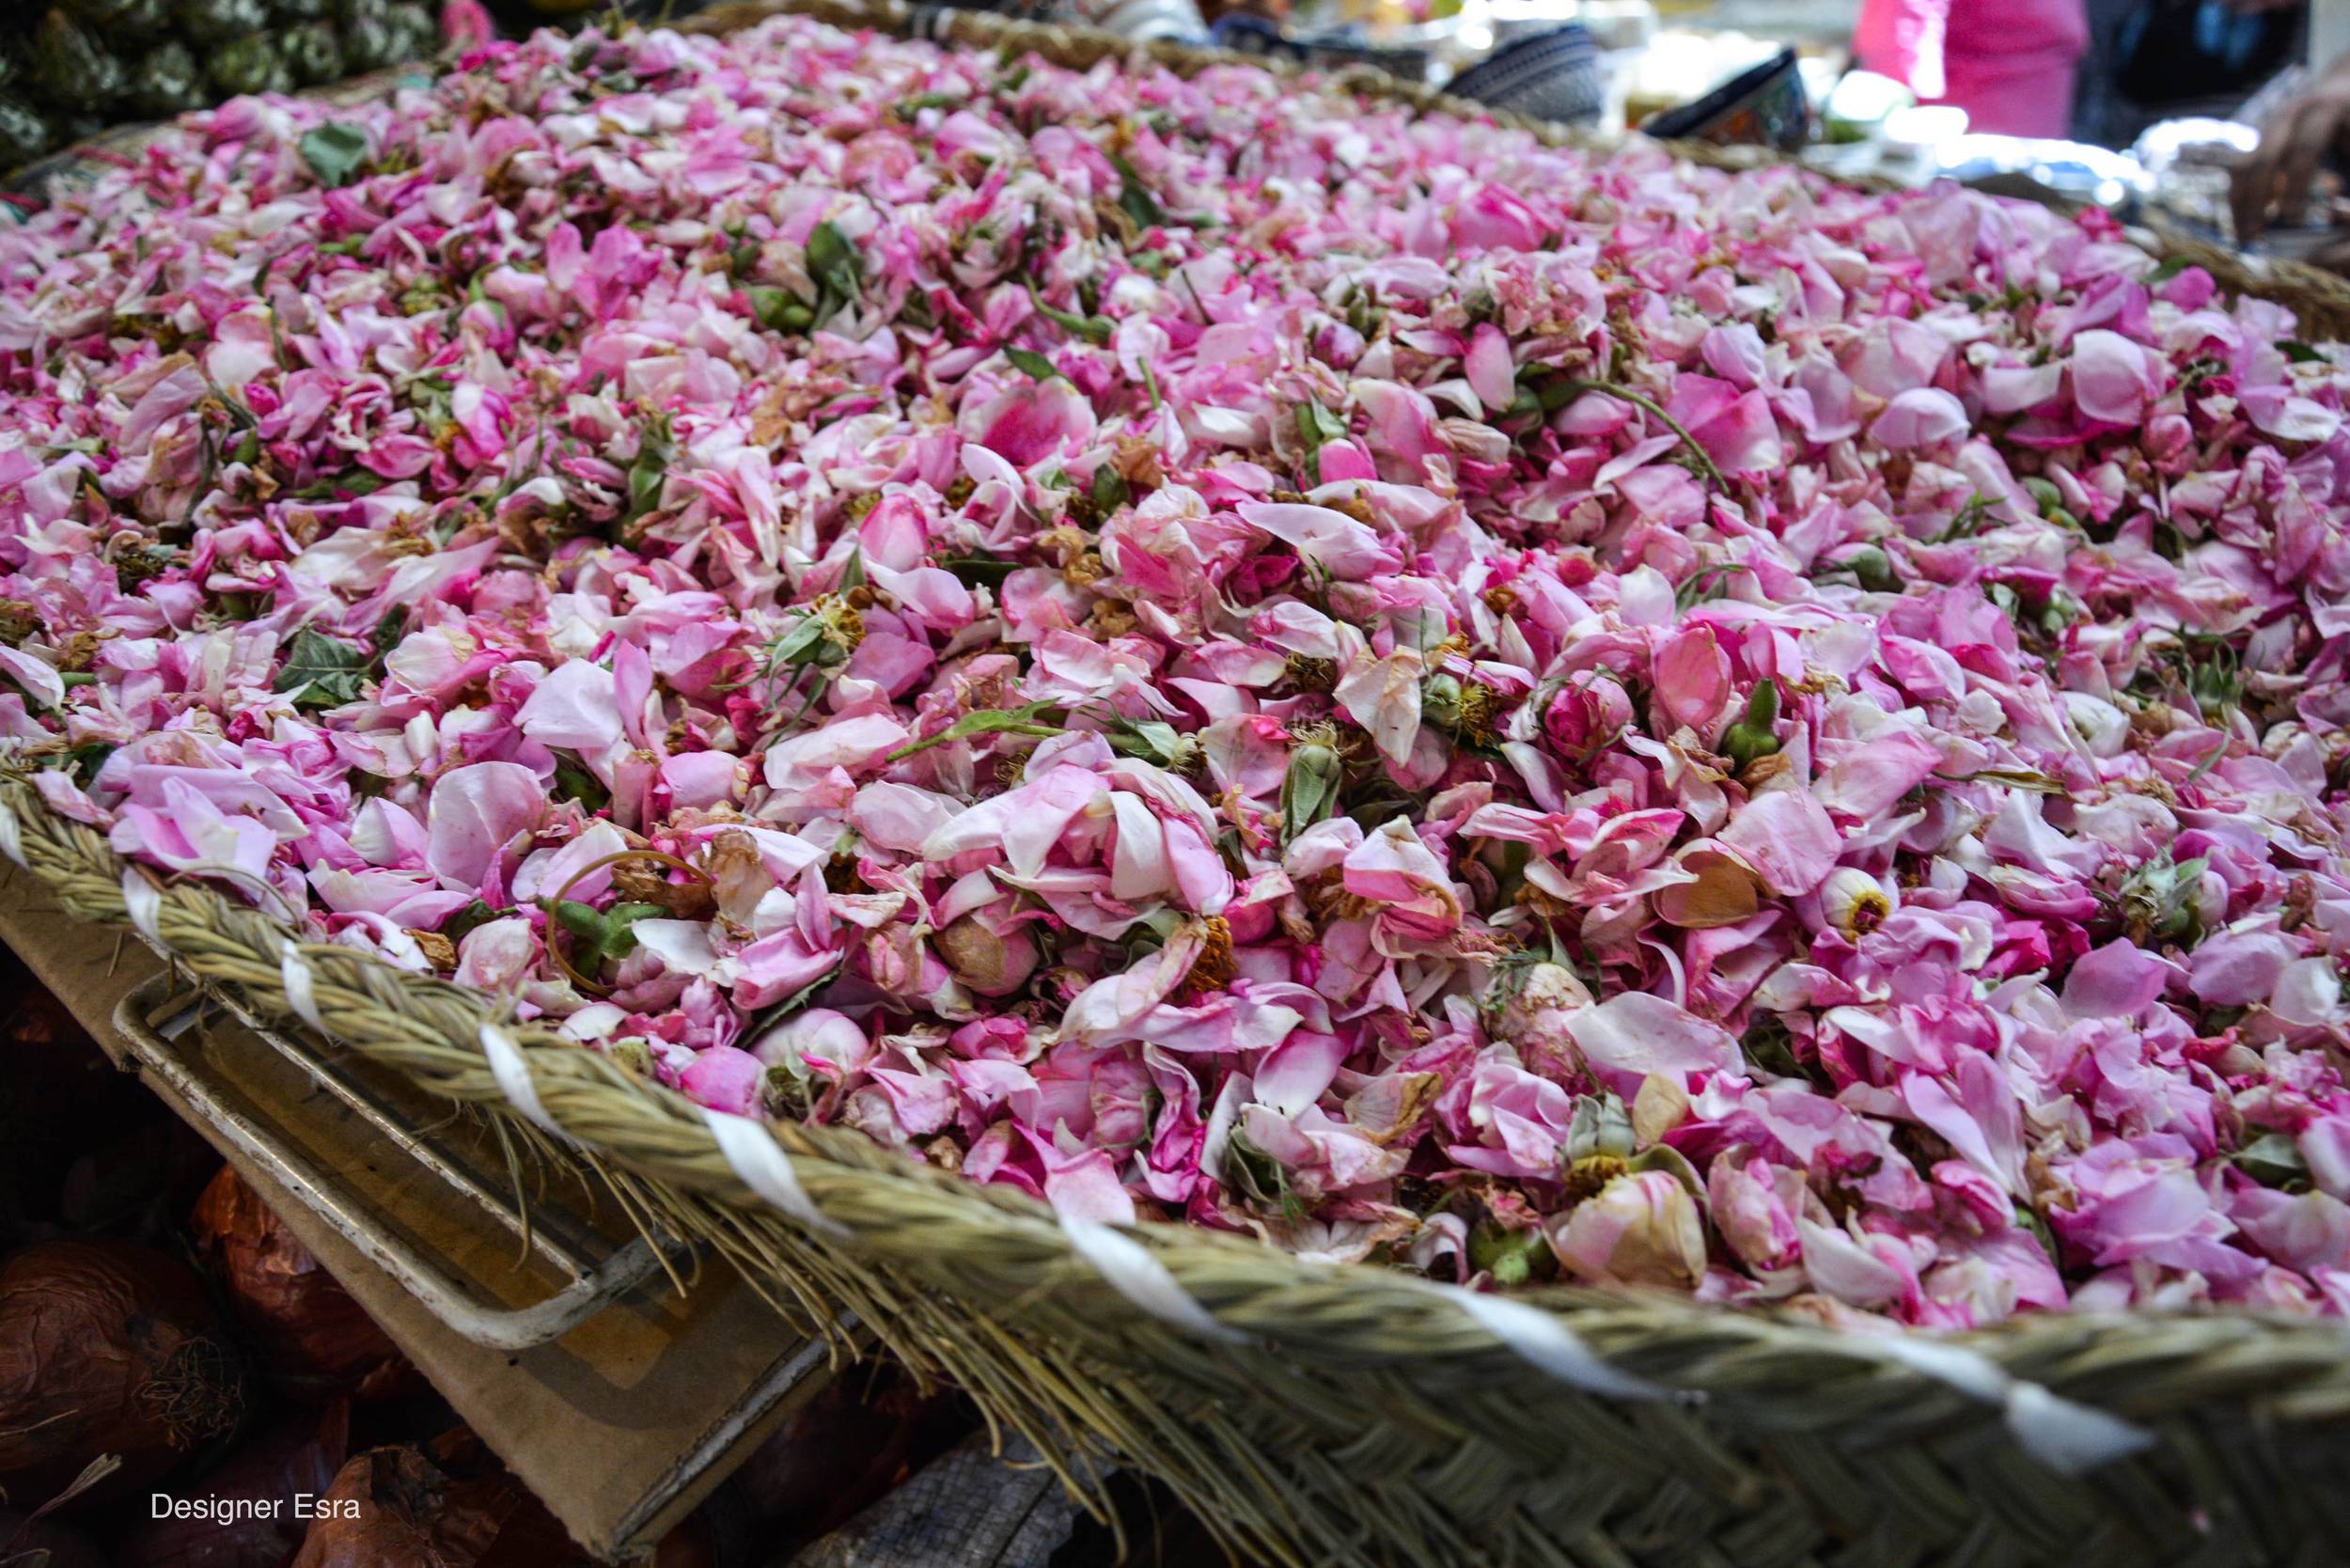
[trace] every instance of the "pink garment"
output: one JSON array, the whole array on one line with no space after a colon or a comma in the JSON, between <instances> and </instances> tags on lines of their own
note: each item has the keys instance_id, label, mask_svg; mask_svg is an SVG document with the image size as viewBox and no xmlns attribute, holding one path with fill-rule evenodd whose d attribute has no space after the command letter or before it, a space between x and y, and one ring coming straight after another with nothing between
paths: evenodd
<instances>
[{"instance_id":1,"label":"pink garment","mask_svg":"<svg viewBox=\"0 0 2350 1568\"><path fill-rule=\"evenodd\" d=\"M2089 42L2084 0L1865 0L1854 40L1860 65L1910 86L1923 102L1952 104L1966 110L1973 131L2029 137L2062 137L2068 132L2076 65Z\"/></svg>"}]
</instances>

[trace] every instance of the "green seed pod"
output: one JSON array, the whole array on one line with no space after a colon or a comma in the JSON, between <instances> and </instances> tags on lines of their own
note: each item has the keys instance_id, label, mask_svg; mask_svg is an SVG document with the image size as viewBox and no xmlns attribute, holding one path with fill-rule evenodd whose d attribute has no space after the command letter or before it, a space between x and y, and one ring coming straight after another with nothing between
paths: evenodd
<instances>
[{"instance_id":1,"label":"green seed pod","mask_svg":"<svg viewBox=\"0 0 2350 1568\"><path fill-rule=\"evenodd\" d=\"M1635 1135L1630 1116L1622 1100L1611 1092L1598 1096L1582 1096L1574 1100L1562 1153L1569 1163L1599 1157L1627 1160L1634 1152Z\"/></svg>"},{"instance_id":2,"label":"green seed pod","mask_svg":"<svg viewBox=\"0 0 2350 1568\"><path fill-rule=\"evenodd\" d=\"M338 33L330 22L313 21L289 29L281 36L280 48L290 72L298 86L312 86L339 80L344 74L342 43Z\"/></svg>"},{"instance_id":3,"label":"green seed pod","mask_svg":"<svg viewBox=\"0 0 2350 1568\"><path fill-rule=\"evenodd\" d=\"M211 100L203 73L187 45L169 41L149 50L133 67L128 96L131 103L143 115L164 118L203 106Z\"/></svg>"},{"instance_id":4,"label":"green seed pod","mask_svg":"<svg viewBox=\"0 0 2350 1568\"><path fill-rule=\"evenodd\" d=\"M208 75L215 88L225 96L291 91L292 77L272 37L265 34L257 34L221 45L206 60Z\"/></svg>"},{"instance_id":5,"label":"green seed pod","mask_svg":"<svg viewBox=\"0 0 2350 1568\"><path fill-rule=\"evenodd\" d=\"M193 45L227 44L260 33L268 24L268 11L262 0L177 0L176 17L181 36Z\"/></svg>"},{"instance_id":6,"label":"green seed pod","mask_svg":"<svg viewBox=\"0 0 2350 1568\"><path fill-rule=\"evenodd\" d=\"M1342 760L1330 739L1308 729L1293 747L1283 783L1281 799L1284 842L1292 840L1314 824L1330 817L1338 807L1344 771Z\"/></svg>"},{"instance_id":7,"label":"green seed pod","mask_svg":"<svg viewBox=\"0 0 2350 1568\"><path fill-rule=\"evenodd\" d=\"M773 330L787 332L804 332L814 324L815 313L811 306L782 288L755 284L745 290L756 315L762 324Z\"/></svg>"},{"instance_id":8,"label":"green seed pod","mask_svg":"<svg viewBox=\"0 0 2350 1568\"><path fill-rule=\"evenodd\" d=\"M762 1080L760 1094L761 1104L770 1114L792 1121L805 1120L813 1103L812 1087L804 1070L795 1070L793 1065L778 1063L768 1067Z\"/></svg>"},{"instance_id":9,"label":"green seed pod","mask_svg":"<svg viewBox=\"0 0 2350 1568\"><path fill-rule=\"evenodd\" d=\"M1776 681L1760 682L1750 696L1744 719L1731 726L1724 737L1719 750L1742 771L1760 758L1776 754L1781 747L1774 730L1780 712L1779 693Z\"/></svg>"},{"instance_id":10,"label":"green seed pod","mask_svg":"<svg viewBox=\"0 0 2350 1568\"><path fill-rule=\"evenodd\" d=\"M50 145L50 129L37 111L12 98L0 96L0 168L11 168L33 161L47 151Z\"/></svg>"},{"instance_id":11,"label":"green seed pod","mask_svg":"<svg viewBox=\"0 0 2350 1568\"><path fill-rule=\"evenodd\" d=\"M343 24L341 31L344 68L351 74L357 75L383 69L394 61L397 40L387 23L380 16L364 16Z\"/></svg>"},{"instance_id":12,"label":"green seed pod","mask_svg":"<svg viewBox=\"0 0 2350 1568\"><path fill-rule=\"evenodd\" d=\"M1439 673L1429 680L1422 690L1422 713L1428 721L1447 729L1452 728L1457 722L1461 707L1463 690L1458 679L1449 674Z\"/></svg>"},{"instance_id":13,"label":"green seed pod","mask_svg":"<svg viewBox=\"0 0 2350 1568\"><path fill-rule=\"evenodd\" d=\"M1469 1238L1469 1258L1472 1269L1491 1274L1496 1283L1504 1287L1523 1284L1531 1278L1547 1278L1556 1273L1556 1260L1544 1232L1540 1228L1513 1231L1487 1221L1471 1231Z\"/></svg>"},{"instance_id":14,"label":"green seed pod","mask_svg":"<svg viewBox=\"0 0 2350 1568\"><path fill-rule=\"evenodd\" d=\"M1900 590L1901 583L1887 554L1875 545L1868 545L1854 553L1846 561L1863 590L1874 592L1896 592Z\"/></svg>"},{"instance_id":15,"label":"green seed pod","mask_svg":"<svg viewBox=\"0 0 2350 1568\"><path fill-rule=\"evenodd\" d=\"M2199 933L2201 916L2196 903L2208 860L2201 856L2175 863L2166 852L2134 869L2117 892L2115 902L2128 934L2135 941L2188 942Z\"/></svg>"},{"instance_id":16,"label":"green seed pod","mask_svg":"<svg viewBox=\"0 0 2350 1568\"><path fill-rule=\"evenodd\" d=\"M97 112L121 96L128 78L121 62L61 7L43 15L36 29L29 52L33 92L55 108L70 114Z\"/></svg>"}]
</instances>

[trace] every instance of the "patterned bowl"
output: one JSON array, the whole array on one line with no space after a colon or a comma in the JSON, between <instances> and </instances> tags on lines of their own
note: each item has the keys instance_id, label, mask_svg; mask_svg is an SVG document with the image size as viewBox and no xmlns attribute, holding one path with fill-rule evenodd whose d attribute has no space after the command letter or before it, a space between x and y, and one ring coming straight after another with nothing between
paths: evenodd
<instances>
[{"instance_id":1,"label":"patterned bowl","mask_svg":"<svg viewBox=\"0 0 2350 1568\"><path fill-rule=\"evenodd\" d=\"M1532 117L1571 124L1592 124L1601 118L1606 102L1606 71L1601 53L1590 32L1579 23L1571 23L1516 40L1452 79L1447 89L1454 95Z\"/></svg>"}]
</instances>

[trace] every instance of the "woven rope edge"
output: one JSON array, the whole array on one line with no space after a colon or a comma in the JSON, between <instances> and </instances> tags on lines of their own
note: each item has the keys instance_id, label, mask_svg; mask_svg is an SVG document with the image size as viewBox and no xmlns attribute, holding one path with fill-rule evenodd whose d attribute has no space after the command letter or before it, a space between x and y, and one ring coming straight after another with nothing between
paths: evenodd
<instances>
[{"instance_id":1,"label":"woven rope edge","mask_svg":"<svg viewBox=\"0 0 2350 1568\"><path fill-rule=\"evenodd\" d=\"M739 1179L697 1106L573 1043L528 1027L506 1028L543 1123L517 1109L480 1043L491 1000L344 947L297 942L282 923L197 883L157 884L88 827L53 813L21 775L0 776L0 853L37 877L74 917L133 926L194 975L279 1018L315 1012L327 1037L601 1178L634 1217L712 1244L784 1310L821 1327L844 1305L916 1371L955 1381L1046 1454L1073 1493L1099 1508L1102 1480L1087 1434L1165 1477L1237 1541L1296 1568L1362 1556L1360 1504L1323 1486L1293 1496L1280 1468L1312 1456L1265 1451L1245 1417L1182 1398L1194 1386L1303 1403L1305 1415L1355 1414L1354 1383L1385 1383L1377 1419L1483 1460L1581 1461L1715 1477L1711 1497L1749 1510L1746 1524L1809 1536L1833 1525L1816 1496L1829 1491L1897 1515L1895 1534L1951 1517L1950 1483L1925 1455L1952 1451L1993 1466L1991 1514L2111 1531L2129 1517L2189 1520L2178 1502L2183 1469L2203 1507L2248 1521L2280 1519L2294 1492L2280 1472L2219 1477L2241 1428L2298 1430L2293 1451L2338 1454L2350 1423L2350 1361L2341 1331L2254 1316L2037 1318L1928 1343L1964 1359L1955 1377L1886 1341L1669 1298L1557 1291L1487 1298L1366 1265L1315 1266L1253 1243L1163 1223L1074 1234L1035 1200L915 1164L848 1131L769 1122L766 1132L818 1212L846 1232L830 1240L785 1219ZM2159 1445L2124 1444L2083 1482L2015 1452L2013 1403L1981 1387L1986 1376L2014 1390L2120 1413ZM1103 1266L1102 1233L1148 1261L1198 1316L1184 1325ZM1726 1435L1775 1457L1812 1503L1794 1518L1758 1503L1780 1488L1720 1446ZM1485 1552L1398 1517L1382 1537L1424 1540L1408 1560L1483 1563ZM1514 1505L1491 1529L1538 1560L1555 1546ZM1014 1322L1049 1302L1055 1346L1024 1342ZM1595 1534L1596 1560L1630 1561ZM290 953L307 979L290 997Z\"/></svg>"},{"instance_id":2,"label":"woven rope edge","mask_svg":"<svg viewBox=\"0 0 2350 1568\"><path fill-rule=\"evenodd\" d=\"M299 942L284 923L195 882L156 885L90 827L55 814L22 776L0 779L0 851L30 871L78 918L137 926L202 980L227 984L281 1019L314 1012L331 1041L400 1072L435 1095L495 1113L681 1191L755 1210L768 1207L724 1152L698 1106L573 1043L501 1017L494 1001L343 946ZM1045 1285L1089 1291L1102 1307L1155 1332L1195 1332L1207 1321L1249 1342L1311 1359L1351 1359L1359 1350L1331 1337L1334 1323L1375 1320L1383 1341L1412 1345L1422 1364L1511 1354L1555 1372L1572 1353L1522 1320L1499 1328L1486 1298L1369 1265L1310 1265L1253 1242L1163 1222L1104 1230L1142 1251L1203 1315L1185 1327L1135 1301L1131 1282L1109 1278L1044 1204L1005 1188L980 1186L884 1150L850 1130L769 1121L766 1129L819 1215L840 1231L811 1245L917 1264L932 1244L912 1233L938 1224L977 1224L1019 1256L1016 1271ZM1594 1358L1581 1380L1617 1398L1635 1381L1796 1427L1823 1374L1870 1382L1886 1411L1907 1405L1933 1420L1967 1419L1967 1402L1950 1379L1919 1369L1883 1341L1764 1315L1728 1312L1670 1297L1559 1291L1506 1298L1574 1328ZM2350 1338L2325 1326L2244 1314L2164 1318L2024 1317L1995 1329L1932 1341L1975 1354L2003 1374L2090 1405L2149 1420L2224 1393L2297 1393L2305 1413L2350 1407ZM2174 1364L2201 1357L2214 1364L2178 1401L2128 1395L2123 1363ZM485 1026L512 1044L538 1116L520 1110L481 1042ZM1795 1388L1731 1367L1768 1351L1807 1368ZM2231 1377L2223 1364L2255 1340L2270 1341L2256 1372ZM290 952L308 977L301 1010L288 996ZM154 896L134 922L125 882Z\"/></svg>"}]
</instances>

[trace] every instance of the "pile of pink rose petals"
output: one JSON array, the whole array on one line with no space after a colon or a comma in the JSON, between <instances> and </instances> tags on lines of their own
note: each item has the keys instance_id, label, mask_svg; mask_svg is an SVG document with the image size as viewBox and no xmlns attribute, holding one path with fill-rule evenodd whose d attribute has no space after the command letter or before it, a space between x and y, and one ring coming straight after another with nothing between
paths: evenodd
<instances>
[{"instance_id":1,"label":"pile of pink rose petals","mask_svg":"<svg viewBox=\"0 0 2350 1568\"><path fill-rule=\"evenodd\" d=\"M2297 341L2291 314L2143 255L2109 225L1956 191L1861 194L1784 167L1738 173L1583 150L1243 69L1071 71L783 21L728 39L542 35L365 108L236 100L0 238L0 729L50 803L161 876L203 877L326 938L462 981L715 1109L824 1121L1092 1218L1182 1217L1322 1259L1374 1259L1449 1279L1630 1282L1856 1324L1987 1325L2027 1309L2234 1306L2327 1314L2350 1304L2345 659L2350 653L2350 353Z\"/></svg>"}]
</instances>

